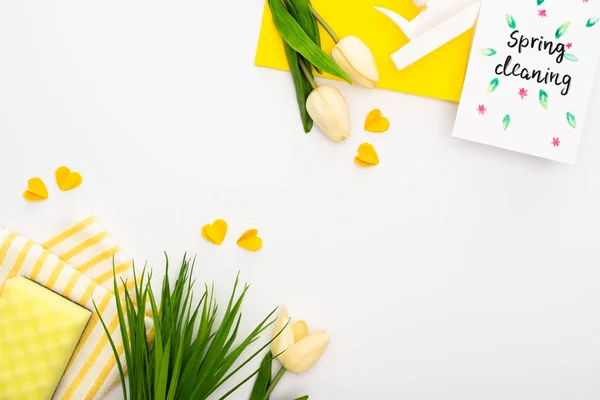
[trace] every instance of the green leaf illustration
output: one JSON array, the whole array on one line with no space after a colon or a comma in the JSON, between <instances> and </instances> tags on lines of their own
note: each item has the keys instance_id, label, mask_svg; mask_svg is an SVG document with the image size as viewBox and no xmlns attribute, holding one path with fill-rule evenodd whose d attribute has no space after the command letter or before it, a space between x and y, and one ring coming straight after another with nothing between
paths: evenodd
<instances>
[{"instance_id":1,"label":"green leaf illustration","mask_svg":"<svg viewBox=\"0 0 600 400\"><path fill-rule=\"evenodd\" d=\"M567 61L578 62L579 60L574 54L568 53L564 55L564 57Z\"/></svg>"},{"instance_id":2,"label":"green leaf illustration","mask_svg":"<svg viewBox=\"0 0 600 400\"><path fill-rule=\"evenodd\" d=\"M515 29L517 25L516 26L516 22L513 16L507 13L506 16L506 21L508 25L510 28Z\"/></svg>"},{"instance_id":3,"label":"green leaf illustration","mask_svg":"<svg viewBox=\"0 0 600 400\"><path fill-rule=\"evenodd\" d=\"M600 20L600 18L594 17L595 18L590 18L586 23L586 27L589 28L595 26Z\"/></svg>"},{"instance_id":4,"label":"green leaf illustration","mask_svg":"<svg viewBox=\"0 0 600 400\"><path fill-rule=\"evenodd\" d=\"M492 56L496 54L497 54L496 50L495 50L491 48L484 48L480 50L480 53L485 56Z\"/></svg>"},{"instance_id":5,"label":"green leaf illustration","mask_svg":"<svg viewBox=\"0 0 600 400\"><path fill-rule=\"evenodd\" d=\"M511 120L511 118L509 114L508 114L504 117L503 122L503 130L506 131L510 124Z\"/></svg>"},{"instance_id":6,"label":"green leaf illustration","mask_svg":"<svg viewBox=\"0 0 600 400\"><path fill-rule=\"evenodd\" d=\"M568 28L569 28L571 24L570 22L566 22L558 28L555 34L555 38L558 39L562 37L566 32Z\"/></svg>"},{"instance_id":7,"label":"green leaf illustration","mask_svg":"<svg viewBox=\"0 0 600 400\"><path fill-rule=\"evenodd\" d=\"M537 0L537 5L539 6L543 4L545 0Z\"/></svg>"},{"instance_id":8,"label":"green leaf illustration","mask_svg":"<svg viewBox=\"0 0 600 400\"><path fill-rule=\"evenodd\" d=\"M546 91L540 89L539 94L539 101L541 105L544 109L548 109L548 105L549 97Z\"/></svg>"},{"instance_id":9,"label":"green leaf illustration","mask_svg":"<svg viewBox=\"0 0 600 400\"><path fill-rule=\"evenodd\" d=\"M499 80L500 79L496 78L489 83L487 91L490 93L494 92L497 88L499 84Z\"/></svg>"},{"instance_id":10,"label":"green leaf illustration","mask_svg":"<svg viewBox=\"0 0 600 400\"><path fill-rule=\"evenodd\" d=\"M567 112L566 116L568 122L571 127L576 128L576 118L572 113L568 112Z\"/></svg>"}]
</instances>

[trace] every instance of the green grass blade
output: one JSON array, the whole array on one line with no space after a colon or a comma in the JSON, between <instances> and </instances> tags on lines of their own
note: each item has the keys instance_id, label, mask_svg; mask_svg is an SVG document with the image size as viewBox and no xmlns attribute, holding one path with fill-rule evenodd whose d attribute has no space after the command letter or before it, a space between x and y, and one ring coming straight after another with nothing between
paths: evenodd
<instances>
[{"instance_id":1,"label":"green grass blade","mask_svg":"<svg viewBox=\"0 0 600 400\"><path fill-rule=\"evenodd\" d=\"M101 323L107 336L115 358L117 367L119 372L120 379L122 383L122 389L125 400L128 400L127 389L125 383L125 376L122 364L114 342L101 314L98 310L97 306L94 300L92 300L95 309Z\"/></svg>"},{"instance_id":2,"label":"green grass blade","mask_svg":"<svg viewBox=\"0 0 600 400\"><path fill-rule=\"evenodd\" d=\"M274 314L278 310L276 308L271 311L269 315L258 324L255 328L237 348L225 359L223 364L230 362L229 365L233 365L233 363L249 345L253 343L259 336L262 332L273 324L276 321L274 320L267 322ZM247 361L235 370L226 378L218 384L220 385L232 375L244 366L249 360ZM271 343L273 339L266 344L267 347ZM250 357L252 358L259 353L257 352L254 356ZM258 351L260 352L265 346ZM229 360L233 358L233 361Z\"/></svg>"},{"instance_id":3,"label":"green grass blade","mask_svg":"<svg viewBox=\"0 0 600 400\"><path fill-rule=\"evenodd\" d=\"M124 316L127 322L127 325L126 329L121 329L121 333L124 341L127 340L130 345L131 351L128 363L128 365L143 365L143 357L140 351L139 345L140 341L137 337L139 334L139 325L136 311L136 307L129 290L124 290L125 311ZM130 384L130 390L132 398L136 398L138 393L143 393L143 382L136 378L137 370L130 375L129 374ZM125 283L122 279L122 284L125 285Z\"/></svg>"},{"instance_id":4,"label":"green grass blade","mask_svg":"<svg viewBox=\"0 0 600 400\"><path fill-rule=\"evenodd\" d=\"M260 370L263 365L261 364L255 371L235 386L224 395L218 399L222 400L226 398L236 391L253 377L257 374L258 374ZM274 356L267 362L271 362L281 354L280 352L280 354Z\"/></svg>"},{"instance_id":5,"label":"green grass blade","mask_svg":"<svg viewBox=\"0 0 600 400\"><path fill-rule=\"evenodd\" d=\"M173 373L169 385L169 391L167 395L167 400L175 400L177 395L178 390L179 378L181 371L183 356L184 346L182 344L178 346Z\"/></svg>"},{"instance_id":6,"label":"green grass blade","mask_svg":"<svg viewBox=\"0 0 600 400\"><path fill-rule=\"evenodd\" d=\"M197 394L208 394L212 385L208 379L214 378L219 366L226 355L223 351L240 307L248 287L247 286L234 303L236 288L240 279L236 277L236 282L230 298L229 303L222 322L218 329L212 341L208 347L205 359L201 367L201 377L199 381L198 389L192 395L193 399Z\"/></svg>"},{"instance_id":7,"label":"green grass blade","mask_svg":"<svg viewBox=\"0 0 600 400\"><path fill-rule=\"evenodd\" d=\"M123 308L119 293L114 263L113 259L113 288L115 296L115 300L118 318L120 327L124 327L125 329L120 331L123 337L123 341L124 351L126 356L130 356L131 352L128 341L126 336L127 326L123 313ZM129 362L128 358L127 360L128 364ZM127 290L124 291L127 292Z\"/></svg>"},{"instance_id":8,"label":"green grass blade","mask_svg":"<svg viewBox=\"0 0 600 400\"><path fill-rule=\"evenodd\" d=\"M171 347L171 340L169 339L166 344L164 348L164 352L162 355L162 360L159 358L157 358L157 363L158 377L156 381L156 387L154 395L154 400L165 400L166 396L169 378L169 363Z\"/></svg>"},{"instance_id":9,"label":"green grass blade","mask_svg":"<svg viewBox=\"0 0 600 400\"><path fill-rule=\"evenodd\" d=\"M117 311L127 365L127 376L124 371L125 365L119 358L117 363L125 399L140 400L170 400L185 399L204 400L267 347L270 342L263 346L261 350L240 361L244 351L274 322L270 320L275 310L238 344L238 335L242 321L241 307L248 289L247 284L238 294L239 274L235 281L229 301L221 319L218 318L218 307L213 286L207 286L197 305L194 301L192 277L194 262L184 257L177 280L171 286L167 275L163 280L160 291L160 299L155 296L150 283L152 274L143 270L140 277L134 272L135 286L134 290L126 290L122 298L118 295L116 275L113 284ZM154 345L148 346L145 322L146 306L148 302L154 319ZM255 374L252 374L228 393L233 393ZM114 353L118 359L113 339L108 336ZM124 385L128 381L129 391ZM101 321L106 332L107 326ZM233 369L237 363L242 364Z\"/></svg>"},{"instance_id":10,"label":"green grass blade","mask_svg":"<svg viewBox=\"0 0 600 400\"><path fill-rule=\"evenodd\" d=\"M245 342L240 345L236 351L239 351L239 355L235 356L234 362L248 346L255 341L262 332L273 324L274 324L275 320L273 320L268 323L265 322L277 311L276 307L255 329L246 339ZM257 351L249 357L240 365L230 373L224 378L216 385L215 390L223 384L240 370L260 353L265 349L270 346L273 341L283 332L283 329L279 332ZM288 326L289 320L284 327L284 328ZM234 364L231 362L230 366Z\"/></svg>"}]
</instances>

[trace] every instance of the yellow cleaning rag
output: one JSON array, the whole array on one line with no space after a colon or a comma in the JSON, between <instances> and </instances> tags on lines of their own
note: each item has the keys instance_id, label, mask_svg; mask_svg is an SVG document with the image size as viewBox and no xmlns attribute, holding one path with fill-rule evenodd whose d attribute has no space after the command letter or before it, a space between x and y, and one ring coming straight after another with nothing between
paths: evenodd
<instances>
[{"instance_id":1,"label":"yellow cleaning rag","mask_svg":"<svg viewBox=\"0 0 600 400\"><path fill-rule=\"evenodd\" d=\"M0 229L0 297L6 280L16 276L22 276L36 282L91 311L92 316L75 350L65 373L52 399L99 399L118 381L118 372L115 359L107 337L94 307L94 301L107 326L124 363L123 348L114 299L112 274L113 256L118 277L127 281L127 286L119 285L119 292L122 296L125 290L132 290L134 286L132 262L123 255L110 236L88 212L81 212L71 219L66 220L58 233L41 246L7 229Z\"/></svg>"}]
</instances>

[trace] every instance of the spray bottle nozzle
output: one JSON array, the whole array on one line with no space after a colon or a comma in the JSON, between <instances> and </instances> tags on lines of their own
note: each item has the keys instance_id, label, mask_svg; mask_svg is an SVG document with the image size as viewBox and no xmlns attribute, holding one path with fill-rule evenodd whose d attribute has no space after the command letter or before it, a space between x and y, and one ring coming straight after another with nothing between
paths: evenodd
<instances>
[{"instance_id":1,"label":"spray bottle nozzle","mask_svg":"<svg viewBox=\"0 0 600 400\"><path fill-rule=\"evenodd\" d=\"M428 2L428 0L413 0L414 5L418 8L425 8Z\"/></svg>"},{"instance_id":2,"label":"spray bottle nozzle","mask_svg":"<svg viewBox=\"0 0 600 400\"><path fill-rule=\"evenodd\" d=\"M394 21L410 41L392 56L397 67L400 71L471 28L476 20L479 10L480 0L412 0L415 5L422 11L412 20L408 21L403 17L392 11L378 7L374 7Z\"/></svg>"}]
</instances>

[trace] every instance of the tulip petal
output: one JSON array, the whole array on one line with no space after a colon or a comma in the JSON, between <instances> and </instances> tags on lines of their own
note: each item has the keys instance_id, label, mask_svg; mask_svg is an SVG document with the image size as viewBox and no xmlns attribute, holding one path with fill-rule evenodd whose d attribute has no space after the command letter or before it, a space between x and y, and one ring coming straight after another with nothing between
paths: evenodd
<instances>
[{"instance_id":1,"label":"tulip petal","mask_svg":"<svg viewBox=\"0 0 600 400\"><path fill-rule=\"evenodd\" d=\"M318 127L332 140L336 142L341 142L350 136L350 121L348 108L345 99L338 89L328 85L321 85L312 91L307 100L306 107L309 114Z\"/></svg>"},{"instance_id":2,"label":"tulip petal","mask_svg":"<svg viewBox=\"0 0 600 400\"><path fill-rule=\"evenodd\" d=\"M379 80L379 75L374 55L362 40L355 36L347 36L340 41L334 48L331 53L332 58L350 77L352 82L368 88L374 88Z\"/></svg>"},{"instance_id":3,"label":"tulip petal","mask_svg":"<svg viewBox=\"0 0 600 400\"><path fill-rule=\"evenodd\" d=\"M353 84L357 84L366 88L371 89L375 88L375 83L371 81L365 77L358 71L354 68L350 61L346 58L344 54L336 48L334 48L331 53L331 58L349 75L351 80Z\"/></svg>"},{"instance_id":4,"label":"tulip petal","mask_svg":"<svg viewBox=\"0 0 600 400\"><path fill-rule=\"evenodd\" d=\"M302 320L297 322L292 326L292 327L294 334L294 341L297 342L303 339L308 336L308 327L306 322Z\"/></svg>"},{"instance_id":5,"label":"tulip petal","mask_svg":"<svg viewBox=\"0 0 600 400\"><path fill-rule=\"evenodd\" d=\"M279 360L286 369L295 374L301 374L311 370L325 352L329 343L329 336L324 332L315 332L289 347L279 358Z\"/></svg>"},{"instance_id":6,"label":"tulip petal","mask_svg":"<svg viewBox=\"0 0 600 400\"><path fill-rule=\"evenodd\" d=\"M289 316L287 308L283 306L277 319L274 326L273 335L274 340L271 345L271 351L274 356L276 356L283 352L287 353L287 349L294 343L294 333L290 323L289 322Z\"/></svg>"}]
</instances>

